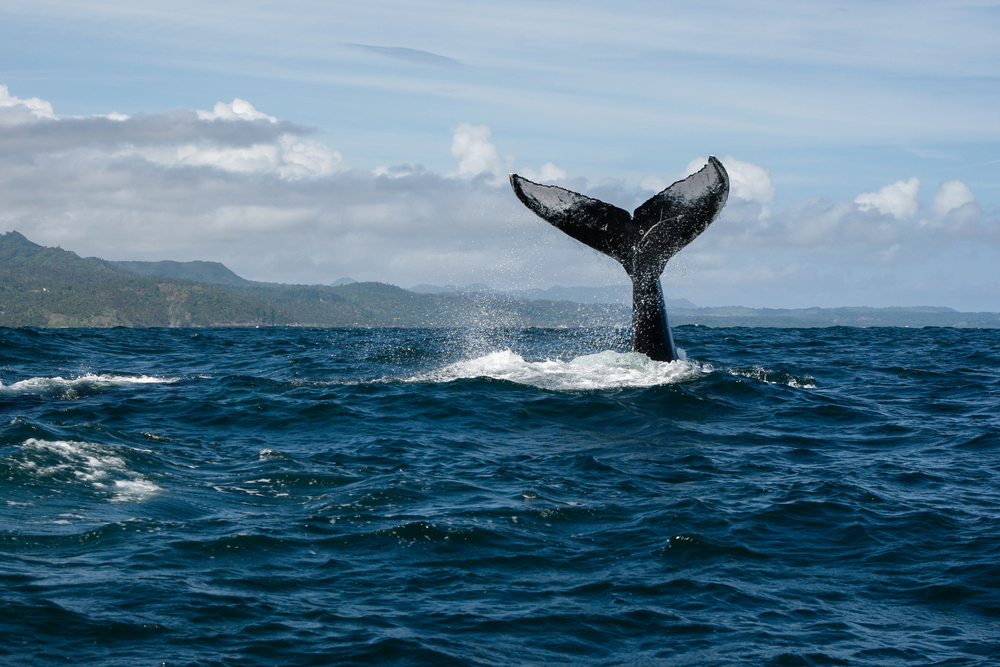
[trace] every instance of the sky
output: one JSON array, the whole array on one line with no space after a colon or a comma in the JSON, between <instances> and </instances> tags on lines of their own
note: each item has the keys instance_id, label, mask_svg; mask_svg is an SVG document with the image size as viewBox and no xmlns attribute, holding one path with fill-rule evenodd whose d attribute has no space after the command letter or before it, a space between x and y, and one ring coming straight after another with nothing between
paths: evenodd
<instances>
[{"instance_id":1,"label":"sky","mask_svg":"<svg viewBox=\"0 0 1000 667\"><path fill-rule=\"evenodd\" d=\"M15 230L37 243L112 260L219 260L246 279L326 285L344 277L401 285L487 285L504 288L627 284L622 267L539 220L518 202L506 181L510 172L596 197L630 210L717 155L729 171L733 188L722 216L670 262L662 278L666 295L704 306L740 305L753 307L944 306L967 311L1000 310L1000 2L747 2L433 1L148 2L144 0L0 2L0 232Z\"/></svg>"}]
</instances>

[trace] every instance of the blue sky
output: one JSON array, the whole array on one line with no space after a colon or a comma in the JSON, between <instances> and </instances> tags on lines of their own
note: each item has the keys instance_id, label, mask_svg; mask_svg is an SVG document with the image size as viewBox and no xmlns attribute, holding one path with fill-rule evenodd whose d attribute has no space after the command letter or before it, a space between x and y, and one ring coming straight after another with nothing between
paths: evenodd
<instances>
[{"instance_id":1,"label":"blue sky","mask_svg":"<svg viewBox=\"0 0 1000 667\"><path fill-rule=\"evenodd\" d=\"M736 304L767 307L933 305L1000 312L1000 2L894 2L622 3L508 2L223 3L69 2L41 0L0 10L0 156L0 231L17 229L36 242L112 259L206 259L224 262L244 277L284 282L328 283L343 276L405 285L490 283L502 287L617 284L627 280L614 262L578 246L520 208L503 179L512 170L632 208L715 153L734 175L734 191L723 217L669 264L663 280L668 295L704 305Z\"/></svg>"}]
</instances>

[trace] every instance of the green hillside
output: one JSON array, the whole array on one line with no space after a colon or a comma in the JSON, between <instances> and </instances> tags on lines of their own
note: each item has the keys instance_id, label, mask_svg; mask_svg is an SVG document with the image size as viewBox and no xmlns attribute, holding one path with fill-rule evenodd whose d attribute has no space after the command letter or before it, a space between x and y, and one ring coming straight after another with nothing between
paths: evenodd
<instances>
[{"instance_id":1,"label":"green hillside","mask_svg":"<svg viewBox=\"0 0 1000 667\"><path fill-rule=\"evenodd\" d=\"M269 303L249 295L237 295L215 286L184 281L140 276L100 259L79 257L74 253L56 248L48 248L32 243L16 231L0 235L0 326L27 326L48 327L71 326L205 326L259 322L269 311Z\"/></svg>"}]
</instances>

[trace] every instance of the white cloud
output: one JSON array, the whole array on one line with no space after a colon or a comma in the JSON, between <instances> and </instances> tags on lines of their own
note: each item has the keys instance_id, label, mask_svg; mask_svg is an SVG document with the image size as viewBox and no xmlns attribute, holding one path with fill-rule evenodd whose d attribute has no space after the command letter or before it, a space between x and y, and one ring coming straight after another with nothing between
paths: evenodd
<instances>
[{"instance_id":1,"label":"white cloud","mask_svg":"<svg viewBox=\"0 0 1000 667\"><path fill-rule=\"evenodd\" d=\"M279 138L279 146L281 150L281 161L277 167L277 173L283 178L289 179L314 177L328 175L347 167L340 152L329 149L324 145L311 139L302 139L286 133Z\"/></svg>"},{"instance_id":2,"label":"white cloud","mask_svg":"<svg viewBox=\"0 0 1000 667\"><path fill-rule=\"evenodd\" d=\"M485 125L476 126L463 122L453 129L451 152L459 161L458 169L448 175L451 177L469 179L485 175L492 175L491 184L502 185L507 181L508 174L515 169L515 161L513 156L505 155L502 159L497 148L491 141L491 129ZM552 162L547 162L538 170L528 167L520 168L520 174L530 180L541 182L561 181L567 178L567 170L558 167ZM387 175L386 167L376 168L376 175Z\"/></svg>"},{"instance_id":3,"label":"white cloud","mask_svg":"<svg viewBox=\"0 0 1000 667\"><path fill-rule=\"evenodd\" d=\"M57 120L50 102L42 100L37 97L23 99L10 95L8 86L0 84L0 126L13 125L41 120Z\"/></svg>"},{"instance_id":4,"label":"white cloud","mask_svg":"<svg viewBox=\"0 0 1000 667\"><path fill-rule=\"evenodd\" d=\"M287 180L322 177L348 168L342 154L307 136L309 130L289 123L279 123L277 119L256 110L249 102L237 98L230 104L218 102L213 112L176 110L161 114L141 113L131 117L121 113L95 114L91 119L75 117L60 120L54 114L51 103L37 98L24 100L11 96L6 86L0 86L0 126L11 127L4 148L13 154L26 149L25 158L30 158L33 150L74 159L119 160L138 157L164 167L209 167L227 172L249 174L273 174ZM43 119L51 120L50 132L38 131L33 135L15 130L26 123Z\"/></svg>"},{"instance_id":5,"label":"white cloud","mask_svg":"<svg viewBox=\"0 0 1000 667\"><path fill-rule=\"evenodd\" d=\"M222 138L215 139L194 129L196 140L172 145L157 141L147 143L129 141L113 155L119 157L138 156L164 167L210 167L233 173L271 173L288 180L321 177L348 168L342 154L310 138L304 138L288 132L275 136L268 136L268 140L245 145L233 145ZM199 110L195 113L199 121L253 122L263 120L270 124L278 124L278 120L257 110L247 101L237 98L230 104L217 102L213 112ZM130 117L114 113L100 116L118 121L127 121Z\"/></svg>"},{"instance_id":6,"label":"white cloud","mask_svg":"<svg viewBox=\"0 0 1000 667\"><path fill-rule=\"evenodd\" d=\"M975 198L969 186L959 180L951 180L941 184L932 201L931 207L934 213L939 217L943 217L951 211L960 207L968 203L974 202Z\"/></svg>"},{"instance_id":7,"label":"white cloud","mask_svg":"<svg viewBox=\"0 0 1000 667\"><path fill-rule=\"evenodd\" d=\"M538 172L530 167L526 167L520 170L520 174L526 178L533 181L546 183L564 180L568 177L566 170L560 168L551 162L546 162Z\"/></svg>"},{"instance_id":8,"label":"white cloud","mask_svg":"<svg viewBox=\"0 0 1000 667\"><path fill-rule=\"evenodd\" d=\"M236 97L230 105L220 101L216 103L213 112L197 110L198 119L207 121L222 120L232 121L239 120L249 121L266 120L272 123L276 123L277 119L255 109L252 104Z\"/></svg>"},{"instance_id":9,"label":"white cloud","mask_svg":"<svg viewBox=\"0 0 1000 667\"><path fill-rule=\"evenodd\" d=\"M459 160L458 170L449 175L460 178L472 178L485 174L493 174L494 182L499 184L506 180L507 174L513 167L513 159L508 155L502 160L495 145L490 142L491 132L489 127L485 125L476 126L463 122L453 129L453 139L450 153Z\"/></svg>"},{"instance_id":10,"label":"white cloud","mask_svg":"<svg viewBox=\"0 0 1000 667\"><path fill-rule=\"evenodd\" d=\"M156 164L167 167L189 166L196 167L209 166L227 171L247 173L262 171L275 171L281 160L280 148L275 144L258 144L243 148L190 144L176 146L131 148L118 152L115 157L138 155Z\"/></svg>"},{"instance_id":11,"label":"white cloud","mask_svg":"<svg viewBox=\"0 0 1000 667\"><path fill-rule=\"evenodd\" d=\"M240 147L199 143L190 143L177 146L158 146L130 147L117 152L114 157L139 156L156 164L167 167L211 167L225 171L239 173L273 173L284 179L290 180L325 176L346 168L342 155L311 139L302 139L289 134L279 136L275 142L261 143Z\"/></svg>"},{"instance_id":12,"label":"white cloud","mask_svg":"<svg viewBox=\"0 0 1000 667\"><path fill-rule=\"evenodd\" d=\"M389 166L381 165L372 170L372 174L378 177L386 177L392 179L398 179L427 173L427 171L422 165L413 163Z\"/></svg>"},{"instance_id":13,"label":"white cloud","mask_svg":"<svg viewBox=\"0 0 1000 667\"><path fill-rule=\"evenodd\" d=\"M903 220L911 218L916 215L920 204L918 196L920 182L918 178L913 177L906 181L898 181L893 184L882 187L878 192L871 192L858 195L854 200L862 211L867 211L875 209L884 214L891 215L898 220Z\"/></svg>"},{"instance_id":14,"label":"white cloud","mask_svg":"<svg viewBox=\"0 0 1000 667\"><path fill-rule=\"evenodd\" d=\"M768 170L762 167L735 159L731 156L726 156L722 161L730 176L732 193L738 198L760 204L766 209L773 205L775 190Z\"/></svg>"},{"instance_id":15,"label":"white cloud","mask_svg":"<svg viewBox=\"0 0 1000 667\"><path fill-rule=\"evenodd\" d=\"M765 217L770 214L770 208L774 202L775 189L772 183L769 171L765 168L739 160L730 155L720 159L730 178L730 196L748 202L759 204L761 208L759 215ZM707 158L696 158L687 165L684 173L685 177L697 172L707 164Z\"/></svg>"}]
</instances>

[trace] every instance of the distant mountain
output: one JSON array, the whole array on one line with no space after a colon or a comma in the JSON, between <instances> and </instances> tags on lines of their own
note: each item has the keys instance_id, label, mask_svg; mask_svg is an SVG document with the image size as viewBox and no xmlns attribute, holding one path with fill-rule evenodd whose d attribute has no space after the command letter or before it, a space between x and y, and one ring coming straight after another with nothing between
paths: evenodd
<instances>
[{"instance_id":1,"label":"distant mountain","mask_svg":"<svg viewBox=\"0 0 1000 667\"><path fill-rule=\"evenodd\" d=\"M137 261L115 261L110 263L136 274L146 276L154 276L212 284L235 285L245 285L251 282L239 276L224 265L218 262L206 261L199 261L179 262L166 260L153 262Z\"/></svg>"},{"instance_id":2,"label":"distant mountain","mask_svg":"<svg viewBox=\"0 0 1000 667\"><path fill-rule=\"evenodd\" d=\"M337 280L330 284L331 287L338 287L356 283L357 281L352 278L348 277L344 277Z\"/></svg>"},{"instance_id":3,"label":"distant mountain","mask_svg":"<svg viewBox=\"0 0 1000 667\"><path fill-rule=\"evenodd\" d=\"M111 262L93 258L81 258L74 253L60 249L44 247L33 243L16 231L0 235L0 326L206 326L258 322L272 312L268 303L252 296L229 293L221 286L163 278L137 275Z\"/></svg>"}]
</instances>

